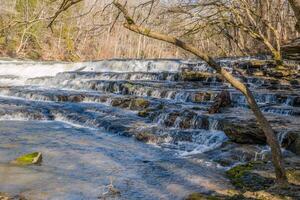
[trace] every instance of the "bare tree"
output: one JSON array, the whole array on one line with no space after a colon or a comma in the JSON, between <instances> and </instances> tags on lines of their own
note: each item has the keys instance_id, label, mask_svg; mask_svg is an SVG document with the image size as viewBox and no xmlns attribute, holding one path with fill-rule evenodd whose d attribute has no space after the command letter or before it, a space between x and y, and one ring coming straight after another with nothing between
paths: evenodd
<instances>
[{"instance_id":1,"label":"bare tree","mask_svg":"<svg viewBox=\"0 0 300 200\"><path fill-rule=\"evenodd\" d=\"M300 0L289 0L289 2L291 5L293 9L296 19L297 19L296 29L300 34Z\"/></svg>"},{"instance_id":2,"label":"bare tree","mask_svg":"<svg viewBox=\"0 0 300 200\"><path fill-rule=\"evenodd\" d=\"M51 60L75 60L102 59L114 57L148 58L155 57L186 58L190 55L174 46L158 41L153 41L145 36L137 37L130 31L122 31L122 23L116 19L118 12L114 12L114 6L111 4L112 0L25 0L12 1L0 0L1 5L0 12L0 56L6 56L11 54L8 52L14 52L13 56L37 59L31 56L35 52L39 55L38 59ZM161 32L171 34L186 42L191 43L201 51L205 51L213 57L228 56L255 55L267 51L271 53L268 47L259 40L252 37L240 28L237 20L226 8L218 14L227 13L223 21L214 14L214 9L217 10L217 6L208 4L227 2L239 2L243 0L166 0L156 1L151 7L152 0L129 0L127 7L137 12L132 14L137 23L142 23ZM269 28L264 24L269 21L278 33L280 44L296 37L294 14L288 0L245 0L250 5L251 15L255 20L255 26L249 21L244 8L237 10L249 29L256 31L254 27L258 27L268 42L278 51L276 43L277 39ZM47 27L51 22L52 33ZM113 48L106 49L107 45Z\"/></svg>"},{"instance_id":3,"label":"bare tree","mask_svg":"<svg viewBox=\"0 0 300 200\"><path fill-rule=\"evenodd\" d=\"M242 32L242 34L249 38L252 38L256 45L263 45L272 55L277 65L282 65L281 44L281 38L279 32L276 27L280 21L274 17L271 20L269 16L264 13L266 12L270 12L274 13L277 9L269 9L270 6L266 6L270 0L265 0L258 5L256 5L256 1L240 0L222 1L208 0L206 1L200 1L197 3L178 4L169 11L173 13L176 12L176 14L181 13L182 16L186 16L190 25L185 27L187 29L185 34L194 34L203 30L204 28L214 30L212 35L221 34L228 39L228 47L232 49L232 42L244 53L249 51L243 42L246 40L239 40L240 35L235 34ZM282 6L279 2L278 7ZM214 37L209 38L213 39Z\"/></svg>"},{"instance_id":4,"label":"bare tree","mask_svg":"<svg viewBox=\"0 0 300 200\"><path fill-rule=\"evenodd\" d=\"M272 154L272 159L275 170L277 180L278 184L287 184L287 179L284 167L283 166L283 161L281 149L273 130L270 124L260 110L252 93L247 86L235 78L234 79L233 75L220 66L213 58L203 52L200 51L195 47L186 43L179 39L166 34L160 33L144 27L135 23L134 19L130 15L126 7L121 4L116 0L114 0L114 4L123 15L125 19L124 27L134 32L148 37L166 42L172 44L185 50L193 54L199 58L203 60L210 66L226 80L235 88L244 94L247 100L250 107L263 130L267 139L267 141L271 148Z\"/></svg>"}]
</instances>

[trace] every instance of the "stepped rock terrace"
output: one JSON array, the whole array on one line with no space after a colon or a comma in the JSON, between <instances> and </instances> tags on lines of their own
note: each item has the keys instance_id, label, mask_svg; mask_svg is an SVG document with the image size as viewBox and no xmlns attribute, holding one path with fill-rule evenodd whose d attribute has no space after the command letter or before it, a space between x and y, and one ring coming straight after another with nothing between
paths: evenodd
<instances>
[{"instance_id":1,"label":"stepped rock terrace","mask_svg":"<svg viewBox=\"0 0 300 200\"><path fill-rule=\"evenodd\" d=\"M234 89L204 63L199 61L167 60L113 60L77 63L16 61L0 61L0 85L1 153L0 168L6 172L7 183L0 182L0 189L16 194L21 193L34 199L52 198L73 199L93 199L107 195L106 188L112 179L121 194L117 199L181 199L193 191L208 192L232 188L224 177L224 170L239 163L254 160L263 160L269 156L269 151L264 134L257 124L253 115L243 95ZM272 125L283 148L285 156L300 155L300 80L299 65L292 66L288 74L277 74L277 79L271 76L275 69L269 61L252 58L218 59L219 63L250 87L260 107ZM41 166L22 168L5 164L21 151L43 151L45 161ZM209 114L209 110L216 98L223 91L230 92L231 106L222 109L220 113ZM14 181L18 173L22 177L22 181ZM242 75L235 68L242 70L246 74ZM50 180L46 185L42 183L44 179Z\"/></svg>"}]
</instances>

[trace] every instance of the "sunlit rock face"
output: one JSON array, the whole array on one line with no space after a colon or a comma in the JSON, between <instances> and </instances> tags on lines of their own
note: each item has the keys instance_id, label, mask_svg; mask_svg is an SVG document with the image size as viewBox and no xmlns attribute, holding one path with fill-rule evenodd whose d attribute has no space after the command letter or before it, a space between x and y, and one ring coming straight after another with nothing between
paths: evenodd
<instances>
[{"instance_id":1,"label":"sunlit rock face","mask_svg":"<svg viewBox=\"0 0 300 200\"><path fill-rule=\"evenodd\" d=\"M174 162L174 170L188 160L191 168L198 172L202 170L206 173L206 168L198 168L206 164L213 168L207 171L220 170L218 166L231 166L239 162L268 158L269 150L266 146L266 139L248 107L245 97L227 83L208 66L201 61L165 60L109 60L102 61L75 63L16 61L0 61L0 119L27 121L26 132L30 132L30 126L41 127L41 131L34 129L32 137L42 137L34 142L38 149L29 149L43 153L43 163L48 163L47 156L56 160L57 166L61 166L60 159L65 159L62 155L69 153L68 147L79 151L78 155L74 153L73 158L79 156L87 162L94 160L100 167L89 166L91 171L84 172L93 174L97 171L105 171L99 177L108 177L107 169L111 167L132 166L126 161L120 160L120 163L113 163L112 159L116 159L115 154L121 157L129 155L129 160L141 159L145 160L135 164L144 166L142 173L134 168L130 175L139 177L143 173L148 174L153 167L154 175L161 178L162 184L175 179L167 188L174 192L173 196L164 196L167 190L160 191L162 196L143 199L180 199L190 191L190 185L181 185L175 174L163 174L163 169L159 168L159 160L179 160ZM299 154L297 146L299 142L300 101L299 68L293 66L291 70L297 73L278 79L270 77L266 71L270 68L275 69L272 62L250 58L236 58L234 59L219 59L218 62L227 70L250 87L259 105L273 127L283 148L288 155ZM145 190L156 182L151 178L147 179L140 191L128 189L127 193L124 185L126 174L123 170L119 175L123 181L117 185L127 198L134 192L137 197L148 197L151 192L162 189ZM230 102L213 114L208 113L217 96L223 91L230 96ZM60 128L54 139L70 144L57 152L51 148L60 148L62 144L51 143L51 131L43 129L44 123L55 123L47 128L55 130L56 122ZM220 186L205 184L204 177L198 177L192 180L191 188L205 190L209 190ZM3 161L12 159L11 152L14 148L6 148L9 144L9 139L1 144L7 154ZM19 125L15 130L12 126L6 126L5 131L18 133L22 129ZM131 148L138 148L136 155L121 154ZM98 139L103 137L119 138L112 143ZM232 68L237 66L246 73L244 78ZM72 159L66 159L63 168L74 165ZM82 143L77 150L75 141L82 136ZM173 169L173 163L163 163L165 169ZM85 185L93 196L100 193L90 190L92 185ZM21 184L9 189L14 192L18 191ZM195 175L190 172L183 172L188 178ZM155 164L145 158L151 154ZM69 132L76 131L75 138L69 136ZM109 166L102 165L105 159L109 160ZM110 182L97 182L95 177L95 184L102 185ZM54 144L48 147L43 151L43 144ZM80 179L85 175L80 173L74 177ZM73 192L69 187L63 195ZM115 145L119 148L111 150L110 145ZM78 171L83 170L82 166L75 166ZM103 159L96 158L99 151ZM12 139L15 134L4 136ZM30 146L31 142L26 140L25 145ZM27 150L21 144L20 151ZM69 128L60 127L71 123ZM124 146L129 140L131 145L127 147ZM97 140L100 146L96 145L93 140ZM217 178L224 181L217 173ZM85 192L82 197L89 197ZM84 154L88 151L92 156ZM140 182L141 177L134 180ZM67 178L73 178L70 173ZM51 176L46 172L45 177ZM72 195L65 198L72 199ZM69 173L64 170L60 173ZM85 142L90 145L88 149ZM48 187L49 191L54 191Z\"/></svg>"}]
</instances>

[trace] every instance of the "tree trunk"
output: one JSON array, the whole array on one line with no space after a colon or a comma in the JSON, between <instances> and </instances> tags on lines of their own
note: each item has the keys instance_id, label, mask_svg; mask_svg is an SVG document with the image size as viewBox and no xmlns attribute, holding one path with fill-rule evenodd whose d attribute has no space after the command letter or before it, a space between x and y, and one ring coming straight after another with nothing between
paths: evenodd
<instances>
[{"instance_id":1,"label":"tree trunk","mask_svg":"<svg viewBox=\"0 0 300 200\"><path fill-rule=\"evenodd\" d=\"M300 0L289 0L289 4L290 3L295 15L295 16L297 20L296 29L300 34Z\"/></svg>"},{"instance_id":2,"label":"tree trunk","mask_svg":"<svg viewBox=\"0 0 300 200\"><path fill-rule=\"evenodd\" d=\"M174 37L160 33L156 32L138 25L136 25L134 21L129 14L126 8L116 1L114 1L114 5L122 12L126 20L126 23L124 23L124 27L136 33L144 35L148 37L166 42L172 44L181 48L195 55L199 58L203 60L211 67L216 70L217 73L221 74L223 78L229 82L232 86L242 92L245 96L251 109L253 112L258 122L263 130L266 137L268 143L271 148L273 165L274 165L275 169L276 176L278 184L287 184L287 179L284 167L283 166L283 161L281 149L273 130L269 123L259 108L253 95L251 91L242 82L238 80L230 73L223 68L212 58L206 54L200 51L195 47L184 42Z\"/></svg>"}]
</instances>

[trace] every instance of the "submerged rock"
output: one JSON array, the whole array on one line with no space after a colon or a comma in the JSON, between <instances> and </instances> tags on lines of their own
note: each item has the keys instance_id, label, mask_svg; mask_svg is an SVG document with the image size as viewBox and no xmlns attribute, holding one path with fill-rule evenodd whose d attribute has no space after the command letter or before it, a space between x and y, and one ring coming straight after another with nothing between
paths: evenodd
<instances>
[{"instance_id":1,"label":"submerged rock","mask_svg":"<svg viewBox=\"0 0 300 200\"><path fill-rule=\"evenodd\" d=\"M253 172L253 170L255 167L255 165L258 165L262 163L253 162L249 162L249 163L241 165L236 166L227 171L226 173L232 184L237 188L242 190L255 191L256 191L268 188L274 184L274 180L269 178L263 177L260 175Z\"/></svg>"},{"instance_id":2,"label":"submerged rock","mask_svg":"<svg viewBox=\"0 0 300 200\"><path fill-rule=\"evenodd\" d=\"M42 154L39 152L34 152L32 153L26 154L19 157L10 163L13 163L11 164L24 165L36 165L41 164L42 160Z\"/></svg>"}]
</instances>

